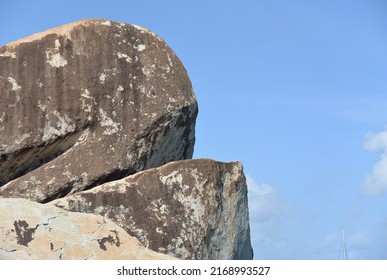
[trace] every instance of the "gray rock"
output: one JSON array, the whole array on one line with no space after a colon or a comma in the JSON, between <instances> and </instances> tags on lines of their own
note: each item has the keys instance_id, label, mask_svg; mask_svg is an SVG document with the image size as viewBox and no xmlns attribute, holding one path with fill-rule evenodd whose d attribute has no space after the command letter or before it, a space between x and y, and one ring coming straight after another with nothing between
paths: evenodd
<instances>
[{"instance_id":1,"label":"gray rock","mask_svg":"<svg viewBox=\"0 0 387 280\"><path fill-rule=\"evenodd\" d=\"M152 251L143 247L136 238L130 236L121 228L109 220L97 215L82 213L74 213L49 205L44 205L22 199L0 199L0 259L70 259L74 260L89 259L130 259L134 260L143 259L172 259L171 257Z\"/></svg>"},{"instance_id":2,"label":"gray rock","mask_svg":"<svg viewBox=\"0 0 387 280\"><path fill-rule=\"evenodd\" d=\"M250 235L247 196L247 188L242 166L239 162L223 163L205 159L189 160L170 163L160 167L140 172L120 180L107 183L90 190L77 193L73 195L50 202L54 205L72 211L100 214L106 218L112 220L141 242L147 248L182 259L252 259L253 254L250 242Z\"/></svg>"},{"instance_id":3,"label":"gray rock","mask_svg":"<svg viewBox=\"0 0 387 280\"><path fill-rule=\"evenodd\" d=\"M194 142L194 130L197 111L197 103L190 81L182 64L166 43L152 32L137 26L104 20L84 20L42 32L0 47L0 197L18 197L40 202L45 202L116 179L122 178L138 171L162 165L168 162L192 157Z\"/></svg>"}]
</instances>

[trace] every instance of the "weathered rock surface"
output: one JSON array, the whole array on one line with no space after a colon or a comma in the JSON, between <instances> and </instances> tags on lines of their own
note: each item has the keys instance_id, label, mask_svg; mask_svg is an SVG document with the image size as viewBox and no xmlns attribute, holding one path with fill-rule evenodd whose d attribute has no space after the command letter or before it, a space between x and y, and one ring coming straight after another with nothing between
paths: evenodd
<instances>
[{"instance_id":1,"label":"weathered rock surface","mask_svg":"<svg viewBox=\"0 0 387 280\"><path fill-rule=\"evenodd\" d=\"M194 142L194 129L197 112L197 102L184 66L164 41L148 30L132 25L103 20L84 20L49 30L6 45L0 48L0 197L18 197L40 202L45 202L116 179L122 178L138 171L162 165L168 162L192 157Z\"/></svg>"},{"instance_id":2,"label":"weathered rock surface","mask_svg":"<svg viewBox=\"0 0 387 280\"><path fill-rule=\"evenodd\" d=\"M148 30L137 26L105 20L84 20L46 31L0 47L0 259L166 259L175 257L182 259L251 259L253 255L250 238L246 183L241 164L237 162L223 163L205 159L189 160L192 156L195 139L195 124L198 108L191 84L183 65L164 41Z\"/></svg>"},{"instance_id":3,"label":"weathered rock surface","mask_svg":"<svg viewBox=\"0 0 387 280\"><path fill-rule=\"evenodd\" d=\"M252 259L252 252L250 240L246 183L241 164L237 162L223 163L205 159L189 160L170 163L160 167L141 172L117 181L107 183L90 190L81 192L50 202L54 205L72 211L91 213L97 213L115 222L133 236L137 237L144 246L155 251L183 259Z\"/></svg>"},{"instance_id":4,"label":"weathered rock surface","mask_svg":"<svg viewBox=\"0 0 387 280\"><path fill-rule=\"evenodd\" d=\"M173 259L170 257L144 248L137 239L130 236L121 228L112 222L100 216L91 214L69 212L51 205L44 205L22 199L0 199L0 259L71 259L75 260L86 259Z\"/></svg>"}]
</instances>

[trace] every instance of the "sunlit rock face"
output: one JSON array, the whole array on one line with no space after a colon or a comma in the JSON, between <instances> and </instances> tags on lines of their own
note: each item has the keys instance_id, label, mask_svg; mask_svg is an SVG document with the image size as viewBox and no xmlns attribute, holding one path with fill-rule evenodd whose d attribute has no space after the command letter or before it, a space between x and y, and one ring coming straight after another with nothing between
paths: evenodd
<instances>
[{"instance_id":1,"label":"sunlit rock face","mask_svg":"<svg viewBox=\"0 0 387 280\"><path fill-rule=\"evenodd\" d=\"M85 259L130 259L134 260L145 259L173 259L172 257L157 253L142 246L136 238L132 237L121 228L112 222L97 215L82 213L72 213L50 205L45 205L22 199L4 199L0 200L0 260L9 259L55 259L59 260L72 259L78 260Z\"/></svg>"},{"instance_id":2,"label":"sunlit rock face","mask_svg":"<svg viewBox=\"0 0 387 280\"><path fill-rule=\"evenodd\" d=\"M80 21L45 31L0 47L0 259L248 259L252 259L246 182L241 162L222 163L209 159L192 159L195 141L195 124L198 111L197 101L185 68L174 53L161 38L148 30L138 26L101 19Z\"/></svg>"},{"instance_id":3,"label":"sunlit rock face","mask_svg":"<svg viewBox=\"0 0 387 280\"><path fill-rule=\"evenodd\" d=\"M243 172L242 166L239 162L223 163L207 159L199 159L173 162L160 167L147 170L117 181L106 183L95 188L53 201L52 204L67 210L98 214L112 220L124 229L131 235L137 237L144 246L153 250L182 259L252 259L249 224L246 181Z\"/></svg>"}]
</instances>

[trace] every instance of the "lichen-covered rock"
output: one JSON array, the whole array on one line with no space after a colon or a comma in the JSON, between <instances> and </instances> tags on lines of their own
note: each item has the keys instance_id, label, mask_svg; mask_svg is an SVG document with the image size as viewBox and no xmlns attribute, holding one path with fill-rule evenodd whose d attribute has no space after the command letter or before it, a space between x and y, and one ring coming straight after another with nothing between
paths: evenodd
<instances>
[{"instance_id":1,"label":"lichen-covered rock","mask_svg":"<svg viewBox=\"0 0 387 280\"><path fill-rule=\"evenodd\" d=\"M44 205L22 199L0 199L0 259L71 259L75 260L86 259L172 259L172 258L145 248L140 244L136 238L132 237L111 221L97 215L82 213L69 212L51 205Z\"/></svg>"},{"instance_id":2,"label":"lichen-covered rock","mask_svg":"<svg viewBox=\"0 0 387 280\"><path fill-rule=\"evenodd\" d=\"M194 142L194 129L197 112L197 104L190 81L182 64L166 43L152 32L137 26L104 20L84 20L42 32L0 47L0 197L19 197L41 202L45 202L149 168L162 165L168 162L192 157Z\"/></svg>"},{"instance_id":3,"label":"lichen-covered rock","mask_svg":"<svg viewBox=\"0 0 387 280\"><path fill-rule=\"evenodd\" d=\"M205 159L189 160L170 163L158 168L150 169L116 181L107 183L90 190L82 192L50 202L54 205L72 211L92 213L99 214L115 222L133 236L137 237L144 246L155 251L183 259L252 259L253 254L250 242L250 234L248 214L247 191L246 183L241 164L237 162L223 163Z\"/></svg>"},{"instance_id":4,"label":"lichen-covered rock","mask_svg":"<svg viewBox=\"0 0 387 280\"><path fill-rule=\"evenodd\" d=\"M163 40L148 30L137 26L100 19L80 21L40 33L0 47L0 259L162 259L175 257L182 259L251 259L253 254L250 241L246 183L241 163L222 163L211 160L179 160L192 158L195 136L195 124L198 108L191 84L183 65ZM35 202L50 203L42 205Z\"/></svg>"}]
</instances>

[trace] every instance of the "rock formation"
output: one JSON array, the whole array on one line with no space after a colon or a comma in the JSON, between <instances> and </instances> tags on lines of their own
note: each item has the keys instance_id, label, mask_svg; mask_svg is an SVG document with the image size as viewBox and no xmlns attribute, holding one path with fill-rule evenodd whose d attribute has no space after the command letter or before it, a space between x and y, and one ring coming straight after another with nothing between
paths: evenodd
<instances>
[{"instance_id":1,"label":"rock formation","mask_svg":"<svg viewBox=\"0 0 387 280\"><path fill-rule=\"evenodd\" d=\"M180 61L163 40L148 30L137 26L100 19L80 21L45 31L0 47L0 258L7 259L156 259L251 259L253 255L250 238L246 183L241 163L222 163L206 159L191 160L195 141L195 125L198 107L187 72Z\"/></svg>"},{"instance_id":2,"label":"rock formation","mask_svg":"<svg viewBox=\"0 0 387 280\"><path fill-rule=\"evenodd\" d=\"M134 238L129 235L121 228L112 222L97 215L82 213L72 213L53 206L40 204L22 199L0 199L0 259L123 259L174 259L145 248Z\"/></svg>"},{"instance_id":3,"label":"rock formation","mask_svg":"<svg viewBox=\"0 0 387 280\"><path fill-rule=\"evenodd\" d=\"M70 211L74 211L99 214L115 222L133 236L138 238L143 245L150 249L182 259L252 259L252 253L250 243L247 203L246 183L241 164L236 162L226 164L203 159L179 161L167 164L161 167L144 171L117 181L106 183L91 190L82 192L53 201L52 204Z\"/></svg>"},{"instance_id":4,"label":"rock formation","mask_svg":"<svg viewBox=\"0 0 387 280\"><path fill-rule=\"evenodd\" d=\"M0 188L0 195L4 197L19 197L41 202L47 201L143 170L173 161L193 157L194 129L197 112L197 102L185 69L177 57L161 38L145 29L131 25L102 20L86 20L52 29L9 44L0 48L0 120L0 175L0 185L7 184Z\"/></svg>"}]
</instances>

